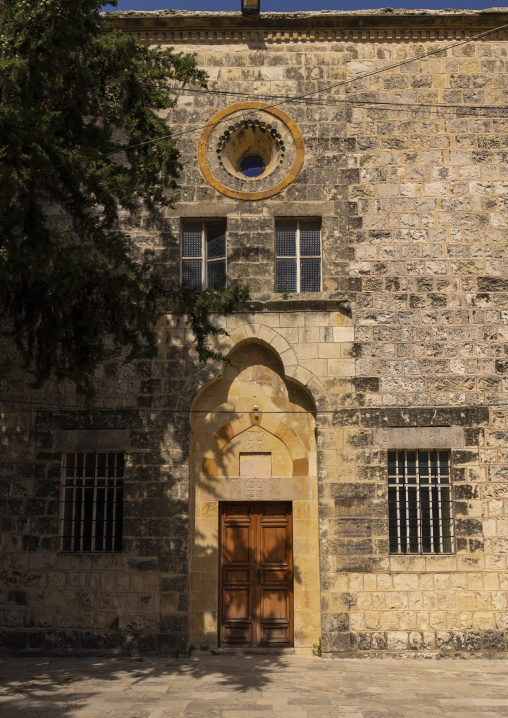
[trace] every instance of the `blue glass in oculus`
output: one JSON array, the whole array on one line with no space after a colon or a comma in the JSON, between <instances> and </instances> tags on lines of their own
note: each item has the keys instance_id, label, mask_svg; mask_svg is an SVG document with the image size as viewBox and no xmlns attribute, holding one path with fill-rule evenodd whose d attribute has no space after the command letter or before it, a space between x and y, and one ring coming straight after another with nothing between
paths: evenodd
<instances>
[{"instance_id":1,"label":"blue glass in oculus","mask_svg":"<svg viewBox=\"0 0 508 718\"><path fill-rule=\"evenodd\" d=\"M240 163L240 170L244 176L251 178L258 177L263 173L265 169L265 165L264 161L260 155L254 154L251 154L244 156Z\"/></svg>"}]
</instances>

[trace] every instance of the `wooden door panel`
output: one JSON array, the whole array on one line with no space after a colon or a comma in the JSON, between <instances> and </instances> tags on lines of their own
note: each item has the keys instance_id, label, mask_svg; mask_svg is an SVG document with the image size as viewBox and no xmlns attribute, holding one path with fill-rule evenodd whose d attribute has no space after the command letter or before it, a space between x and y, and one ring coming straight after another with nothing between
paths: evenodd
<instances>
[{"instance_id":1,"label":"wooden door panel","mask_svg":"<svg viewBox=\"0 0 508 718\"><path fill-rule=\"evenodd\" d=\"M220 640L222 645L293 645L293 577L292 554L292 525L291 504L287 502L247 504L225 504L221 506L220 595Z\"/></svg>"},{"instance_id":2,"label":"wooden door panel","mask_svg":"<svg viewBox=\"0 0 508 718\"><path fill-rule=\"evenodd\" d=\"M225 584L249 584L249 569L245 570L233 569L225 568L224 576L224 580Z\"/></svg>"},{"instance_id":3,"label":"wooden door panel","mask_svg":"<svg viewBox=\"0 0 508 718\"><path fill-rule=\"evenodd\" d=\"M243 588L234 588L236 589L225 588L224 593L224 620L227 621L231 620L236 621L240 620L244 621L250 621L251 608L250 599L250 587Z\"/></svg>"},{"instance_id":4,"label":"wooden door panel","mask_svg":"<svg viewBox=\"0 0 508 718\"><path fill-rule=\"evenodd\" d=\"M226 525L225 529L226 531L225 560L227 563L240 562L250 564L250 535L251 525L244 526Z\"/></svg>"},{"instance_id":5,"label":"wooden door panel","mask_svg":"<svg viewBox=\"0 0 508 718\"><path fill-rule=\"evenodd\" d=\"M252 639L251 624L247 625L243 624L239 625L231 624L224 624L222 632L222 636L221 645L252 645Z\"/></svg>"},{"instance_id":6,"label":"wooden door panel","mask_svg":"<svg viewBox=\"0 0 508 718\"><path fill-rule=\"evenodd\" d=\"M260 596L260 638L262 644L292 644L292 551L291 506L285 503L264 504L260 519L260 531L259 536L261 577Z\"/></svg>"},{"instance_id":7,"label":"wooden door panel","mask_svg":"<svg viewBox=\"0 0 508 718\"><path fill-rule=\"evenodd\" d=\"M274 569L270 570L266 569L262 569L261 579L263 585L282 584L286 585L290 579L288 570L280 570Z\"/></svg>"},{"instance_id":8,"label":"wooden door panel","mask_svg":"<svg viewBox=\"0 0 508 718\"><path fill-rule=\"evenodd\" d=\"M285 645L292 645L289 639L287 627L265 626L261 636L261 645L270 645L274 646Z\"/></svg>"},{"instance_id":9,"label":"wooden door panel","mask_svg":"<svg viewBox=\"0 0 508 718\"><path fill-rule=\"evenodd\" d=\"M287 619L286 591L284 587L278 590L272 590L264 589L262 593L262 620Z\"/></svg>"},{"instance_id":10,"label":"wooden door panel","mask_svg":"<svg viewBox=\"0 0 508 718\"><path fill-rule=\"evenodd\" d=\"M221 525L221 613L220 641L225 644L248 644L252 642L252 614L254 566L255 556L253 540L253 524L250 504L228 504L223 506Z\"/></svg>"},{"instance_id":11,"label":"wooden door panel","mask_svg":"<svg viewBox=\"0 0 508 718\"><path fill-rule=\"evenodd\" d=\"M273 563L274 562L283 563L287 562L287 526L276 527L262 522L261 527L263 537L261 545L261 564Z\"/></svg>"}]
</instances>

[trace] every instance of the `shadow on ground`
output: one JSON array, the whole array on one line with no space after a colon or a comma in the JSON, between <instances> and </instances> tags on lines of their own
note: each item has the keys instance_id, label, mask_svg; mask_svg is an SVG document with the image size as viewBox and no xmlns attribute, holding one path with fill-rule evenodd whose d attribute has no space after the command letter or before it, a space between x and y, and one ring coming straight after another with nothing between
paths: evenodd
<instances>
[{"instance_id":1,"label":"shadow on ground","mask_svg":"<svg viewBox=\"0 0 508 718\"><path fill-rule=\"evenodd\" d=\"M284 657L270 655L240 658L233 656L204 656L179 659L157 657L140 659L116 658L58 658L52 657L0 659L0 717L12 718L69 718L83 711L87 718L100 715L106 718L146 718L162 700L167 707L168 714L178 715L191 700L196 711L200 710L199 694L206 691L207 717L215 716L213 694L228 692L227 703L234 703L234 696L265 689L275 682L275 667L284 668ZM223 709L224 697L216 696Z\"/></svg>"},{"instance_id":2,"label":"shadow on ground","mask_svg":"<svg viewBox=\"0 0 508 718\"><path fill-rule=\"evenodd\" d=\"M256 716L260 718L460 718L506 718L508 714L508 687L506 677L506 660L450 658L442 661L394 658L322 660L298 656L203 655L189 659L166 659L162 656L145 658L141 661L118 658L19 658L0 661L0 718L244 718Z\"/></svg>"}]
</instances>

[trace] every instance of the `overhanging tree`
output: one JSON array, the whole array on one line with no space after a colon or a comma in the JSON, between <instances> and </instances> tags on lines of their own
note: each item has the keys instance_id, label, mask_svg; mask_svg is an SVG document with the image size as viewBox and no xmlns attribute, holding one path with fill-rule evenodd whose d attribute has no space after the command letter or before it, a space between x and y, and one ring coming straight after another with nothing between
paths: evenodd
<instances>
[{"instance_id":1,"label":"overhanging tree","mask_svg":"<svg viewBox=\"0 0 508 718\"><path fill-rule=\"evenodd\" d=\"M210 320L210 312L230 314L238 302L249 297L247 287L234 286L223 291L197 292L187 287L166 287L148 262L137 261L127 237L119 225L119 209L135 213L173 204L182 167L176 141L157 112L175 106L174 82L206 85L206 75L198 69L193 55L151 48L117 31L100 14L101 0L0 0L0 302L2 330L10 338L17 354L1 357L4 369L18 357L38 387L50 378L73 380L81 390L89 391L94 371L106 356L108 342L125 349L127 360L156 356L155 324L163 310L184 314L196 337L196 347L201 361L220 357L207 347L208 335L221 333Z\"/></svg>"}]
</instances>

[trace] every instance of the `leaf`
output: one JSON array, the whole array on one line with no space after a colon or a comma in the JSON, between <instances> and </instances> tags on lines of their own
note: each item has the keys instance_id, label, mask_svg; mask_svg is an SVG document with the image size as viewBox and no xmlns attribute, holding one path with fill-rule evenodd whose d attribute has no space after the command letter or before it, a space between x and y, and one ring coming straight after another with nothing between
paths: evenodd
<instances>
[{"instance_id":1,"label":"leaf","mask_svg":"<svg viewBox=\"0 0 508 718\"><path fill-rule=\"evenodd\" d=\"M98 366L115 352L127 360L156 357L156 322L164 310L184 315L193 333L200 362L223 357L206 346L208 337L224 333L210 321L210 314L228 315L237 303L248 297L248 288L233 287L223 292L198 293L181 286L166 287L149 260L140 261L125 218L174 204L182 165L177 144L160 113L175 106L175 88L189 82L206 87L206 74L197 68L195 56L148 46L114 29L100 13L102 3L97 0L1 0L0 11L0 299L3 321L3 352L10 344L19 357L0 357L2 372L19 363L31 374L37 387L52 379L72 382L90 398L93 393L93 378Z\"/></svg>"}]
</instances>

